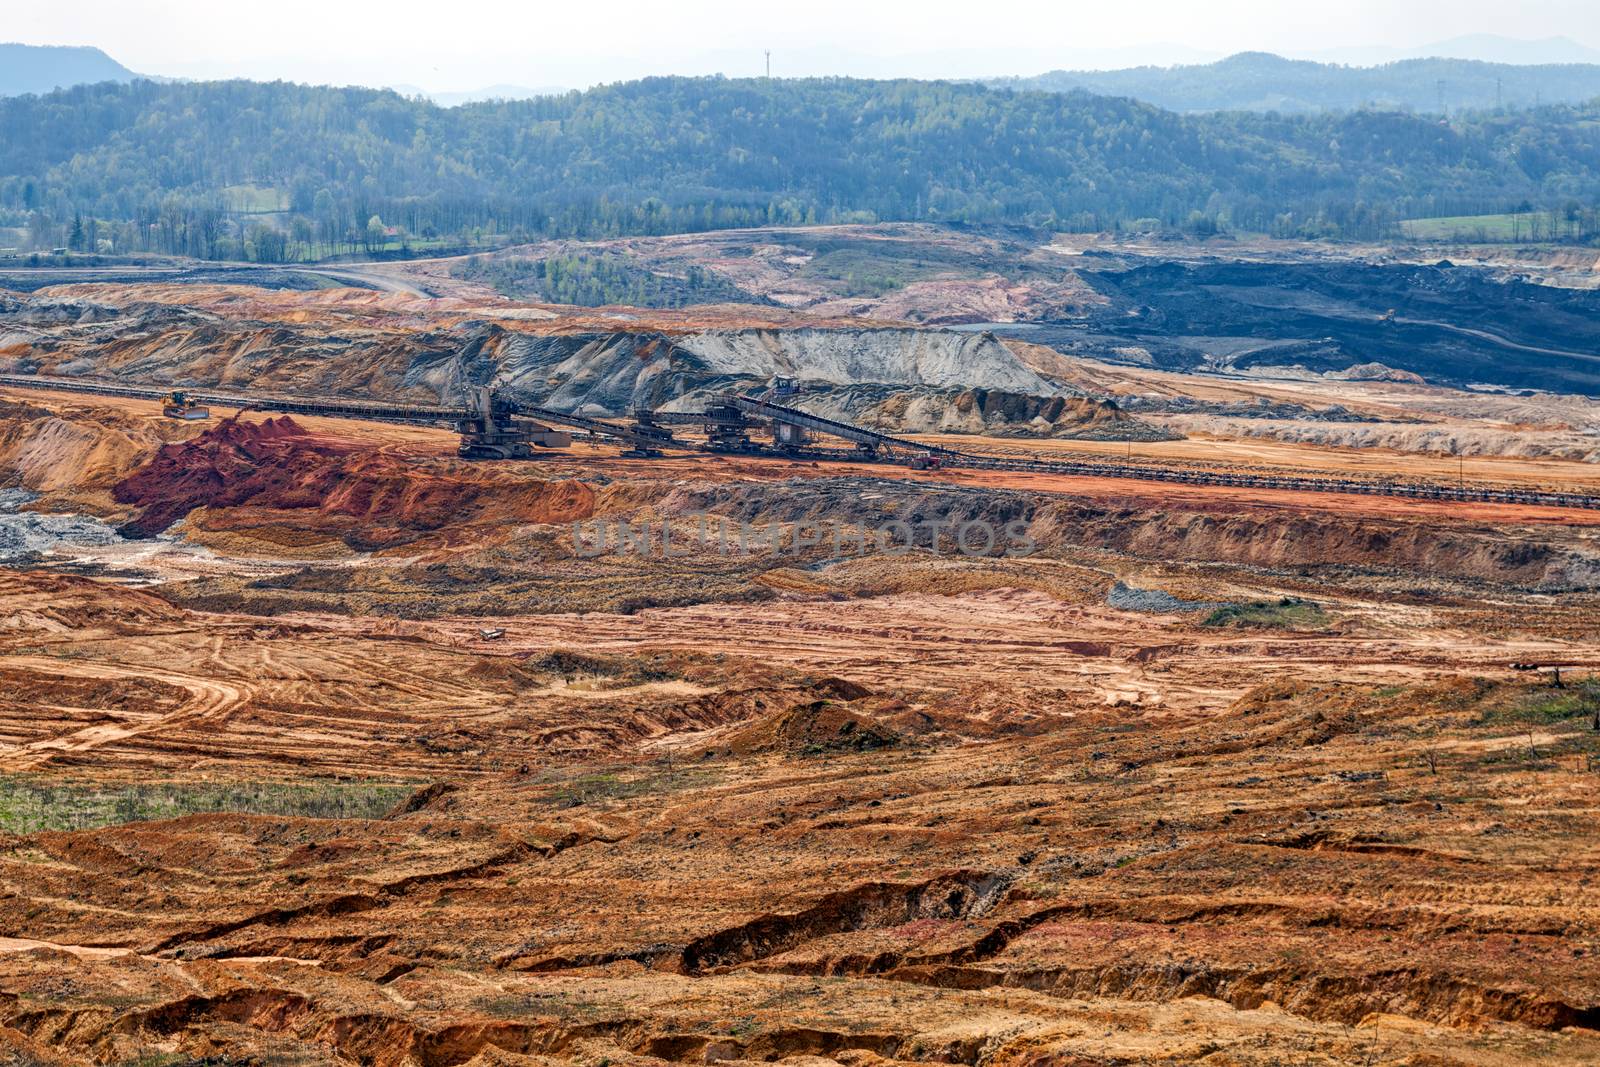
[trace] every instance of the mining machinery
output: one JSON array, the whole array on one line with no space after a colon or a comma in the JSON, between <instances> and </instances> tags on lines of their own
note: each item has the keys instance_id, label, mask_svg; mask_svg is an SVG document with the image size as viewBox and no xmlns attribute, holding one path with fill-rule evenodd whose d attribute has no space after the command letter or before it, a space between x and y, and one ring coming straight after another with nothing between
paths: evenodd
<instances>
[{"instance_id":1,"label":"mining machinery","mask_svg":"<svg viewBox=\"0 0 1600 1067\"><path fill-rule=\"evenodd\" d=\"M472 413L454 421L454 429L462 437L457 451L461 457L471 459L523 459L532 457L534 448L555 449L570 447L572 440L571 434L531 420L517 418L517 408L500 397L488 385L474 389Z\"/></svg>"},{"instance_id":2,"label":"mining machinery","mask_svg":"<svg viewBox=\"0 0 1600 1067\"><path fill-rule=\"evenodd\" d=\"M186 421L195 421L209 419L209 408L199 405L191 395L182 390L174 390L163 397L163 413L166 417Z\"/></svg>"},{"instance_id":3,"label":"mining machinery","mask_svg":"<svg viewBox=\"0 0 1600 1067\"><path fill-rule=\"evenodd\" d=\"M713 452L897 463L922 472L975 469L1285 491L1371 495L1433 501L1504 504L1600 510L1600 495L1549 488L1364 480L1323 476L1259 473L1084 459L1039 459L991 453L961 451L886 434L820 416L764 398L729 392L714 396L701 412L635 411L631 424L532 406L487 386L474 389L469 407L414 405L333 398L273 396L134 386L92 380L28 375L0 375L0 386L155 400L172 418L197 418L209 406L419 425L450 425L462 436L458 454L471 459L523 458L570 445L575 431L624 445L623 456L654 457L668 452ZM675 439L669 426L692 425L705 428L706 441ZM850 451L811 448L806 434L850 442ZM775 443L765 447L752 435L765 429Z\"/></svg>"}]
</instances>

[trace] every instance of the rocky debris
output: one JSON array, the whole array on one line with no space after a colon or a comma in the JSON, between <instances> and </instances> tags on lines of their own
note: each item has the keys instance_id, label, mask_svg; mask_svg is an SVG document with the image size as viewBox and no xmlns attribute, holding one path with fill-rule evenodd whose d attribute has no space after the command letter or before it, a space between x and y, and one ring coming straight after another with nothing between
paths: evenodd
<instances>
[{"instance_id":1,"label":"rocky debris","mask_svg":"<svg viewBox=\"0 0 1600 1067\"><path fill-rule=\"evenodd\" d=\"M490 377L552 409L620 415L645 406L685 412L700 409L719 392L762 390L778 376L795 379L802 390L795 402L818 415L855 421L891 432L941 432L1149 440L1164 439L1171 434L1124 416L1113 403L1062 394L987 333L876 329L718 331L679 336L651 333L570 334L534 336L495 329L483 344L409 373L407 384L424 384L448 397L464 396L470 383Z\"/></svg>"},{"instance_id":2,"label":"rocky debris","mask_svg":"<svg viewBox=\"0 0 1600 1067\"><path fill-rule=\"evenodd\" d=\"M1161 590L1139 589L1117 580L1106 594L1105 603L1116 610L1155 614L1188 613L1210 612L1230 606L1231 602L1185 600Z\"/></svg>"},{"instance_id":3,"label":"rocky debris","mask_svg":"<svg viewBox=\"0 0 1600 1067\"><path fill-rule=\"evenodd\" d=\"M1415 384L1426 384L1425 379L1420 375L1410 371L1396 369L1377 362L1371 362L1350 367L1344 370L1326 372L1325 376L1340 380L1401 382Z\"/></svg>"},{"instance_id":4,"label":"rocky debris","mask_svg":"<svg viewBox=\"0 0 1600 1067\"><path fill-rule=\"evenodd\" d=\"M1184 396L1156 396L1135 394L1116 398L1123 410L1145 414L1199 414L1238 419L1289 420L1312 423L1357 421L1345 405L1335 404L1315 408L1302 404L1259 397L1251 401L1216 401ZM1359 421L1382 423L1414 424L1422 420L1396 415L1383 418L1366 417Z\"/></svg>"},{"instance_id":5,"label":"rocky debris","mask_svg":"<svg viewBox=\"0 0 1600 1067\"><path fill-rule=\"evenodd\" d=\"M158 534L197 507L241 505L270 492L272 506L320 507L337 476L328 460L334 451L349 452L348 446L317 447L292 418L284 416L254 423L235 418L224 420L192 441L166 446L150 462L115 484L112 497L119 503L142 507L142 513L124 527L133 537Z\"/></svg>"},{"instance_id":6,"label":"rocky debris","mask_svg":"<svg viewBox=\"0 0 1600 1067\"><path fill-rule=\"evenodd\" d=\"M837 385L885 383L944 388L974 387L1021 393L1048 393L1047 384L990 334L943 330L871 329L807 329L780 331L706 332L683 338L678 346L710 374L766 380L778 375Z\"/></svg>"},{"instance_id":7,"label":"rocky debris","mask_svg":"<svg viewBox=\"0 0 1600 1067\"><path fill-rule=\"evenodd\" d=\"M1004 437L1153 441L1173 439L1178 435L1128 415L1116 401L1069 395L1037 396L982 389L970 389L957 392L930 392L896 391L877 403L852 409L844 405L841 413L853 421L898 432L957 433Z\"/></svg>"},{"instance_id":8,"label":"rocky debris","mask_svg":"<svg viewBox=\"0 0 1600 1067\"><path fill-rule=\"evenodd\" d=\"M120 312L112 306L74 299L28 298L4 294L0 299L0 319L9 327L52 327L73 326L115 320Z\"/></svg>"},{"instance_id":9,"label":"rocky debris","mask_svg":"<svg viewBox=\"0 0 1600 1067\"><path fill-rule=\"evenodd\" d=\"M1569 460L1600 464L1600 435L1590 432L1532 428L1500 428L1492 426L1426 423L1404 419L1347 421L1199 415L1177 415L1162 420L1164 424L1186 434L1236 438L1259 438L1321 447L1355 449L1387 449L1411 454Z\"/></svg>"},{"instance_id":10,"label":"rocky debris","mask_svg":"<svg viewBox=\"0 0 1600 1067\"><path fill-rule=\"evenodd\" d=\"M101 547L118 543L123 539L112 527L92 517L68 514L52 514L20 510L40 498L38 494L22 489L0 489L0 562L14 565L43 557L57 551L70 551L74 548Z\"/></svg>"}]
</instances>

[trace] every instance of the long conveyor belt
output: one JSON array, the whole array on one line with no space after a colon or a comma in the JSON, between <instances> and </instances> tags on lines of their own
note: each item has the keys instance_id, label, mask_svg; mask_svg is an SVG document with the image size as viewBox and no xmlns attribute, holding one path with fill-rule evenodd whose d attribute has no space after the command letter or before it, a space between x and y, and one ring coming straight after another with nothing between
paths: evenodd
<instances>
[{"instance_id":1,"label":"long conveyor belt","mask_svg":"<svg viewBox=\"0 0 1600 1067\"><path fill-rule=\"evenodd\" d=\"M204 389L180 389L189 400L202 405L319 416L429 425L458 423L475 417L480 413L472 408L346 400L331 398L246 394ZM507 413L581 430L634 445L695 451L699 445L673 441L670 437L646 433L600 419L514 403L507 405ZM159 401L172 394L173 388L159 388L44 376L0 375L0 385L42 390L61 391Z\"/></svg>"},{"instance_id":2,"label":"long conveyor belt","mask_svg":"<svg viewBox=\"0 0 1600 1067\"><path fill-rule=\"evenodd\" d=\"M723 402L747 414L818 432L870 447L955 457L963 454L954 450L889 435L818 416L798 409L783 406L764 400L736 394L727 394L722 398Z\"/></svg>"},{"instance_id":3,"label":"long conveyor belt","mask_svg":"<svg viewBox=\"0 0 1600 1067\"><path fill-rule=\"evenodd\" d=\"M1039 460L961 451L873 431L756 398L728 394L720 402L747 415L807 429L880 451L939 456L943 467L1018 471L1196 485L1392 497L1424 500L1510 504L1600 510L1600 495L1540 487L1521 488L1230 472L1189 467L1106 462ZM263 396L206 390L183 390L196 403L299 414L421 424L459 423L479 414L471 408L340 400L330 398ZM674 440L669 434L626 426L604 420L511 402L505 412L582 430L645 449L708 451L703 443ZM155 400L169 397L172 389L27 375L0 375L0 385ZM699 416L681 415L663 421L689 422Z\"/></svg>"}]
</instances>

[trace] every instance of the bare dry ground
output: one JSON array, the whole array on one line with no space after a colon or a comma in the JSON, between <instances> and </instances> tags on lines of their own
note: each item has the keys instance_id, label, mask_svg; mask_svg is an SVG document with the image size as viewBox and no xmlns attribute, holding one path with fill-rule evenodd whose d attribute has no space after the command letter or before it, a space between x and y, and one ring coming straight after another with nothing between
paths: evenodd
<instances>
[{"instance_id":1,"label":"bare dry ground","mask_svg":"<svg viewBox=\"0 0 1600 1067\"><path fill-rule=\"evenodd\" d=\"M181 500L174 539L62 548L0 569L0 1044L19 1063L560 1063L1413 1064L1593 1063L1600 1059L1600 911L1592 905L1600 624L1594 518L1573 513L957 472L917 480L886 468L726 459L620 460L606 450L488 468L455 461L450 435L352 423L241 421L168 430L146 406L37 395L8 397L0 468L49 507L91 511L113 524L158 523ZM691 525L701 511L786 528L946 516L1023 520L1040 549L1026 558L876 552L738 556L698 547L675 559L573 554L572 521ZM1562 685L1511 664L1567 662ZM1301 449L1240 458L1299 466Z\"/></svg>"}]
</instances>

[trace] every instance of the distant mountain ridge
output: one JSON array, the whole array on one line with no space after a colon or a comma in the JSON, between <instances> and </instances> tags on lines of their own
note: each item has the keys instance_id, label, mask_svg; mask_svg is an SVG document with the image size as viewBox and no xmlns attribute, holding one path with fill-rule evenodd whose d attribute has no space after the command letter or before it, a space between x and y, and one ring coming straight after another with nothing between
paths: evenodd
<instances>
[{"instance_id":1,"label":"distant mountain ridge","mask_svg":"<svg viewBox=\"0 0 1600 1067\"><path fill-rule=\"evenodd\" d=\"M12 43L0 43L0 96L12 96L33 93L42 94L61 88L108 81L128 82L139 76L114 60L99 48L88 46L40 46Z\"/></svg>"},{"instance_id":2,"label":"distant mountain ridge","mask_svg":"<svg viewBox=\"0 0 1600 1067\"><path fill-rule=\"evenodd\" d=\"M1450 58L1522 65L1540 65L1586 63L1600 63L1600 51L1565 36L1528 40L1492 34L1469 34L1410 48L1378 45L1345 47L1299 54L1297 58L1356 66L1372 66L1409 59Z\"/></svg>"},{"instance_id":3,"label":"distant mountain ridge","mask_svg":"<svg viewBox=\"0 0 1600 1067\"><path fill-rule=\"evenodd\" d=\"M1407 59L1366 68L1288 59L1265 52L1245 52L1208 64L1162 67L1140 67L1111 71L1055 71L1030 78L994 79L987 84L997 87L1063 92L1081 90L1099 95L1128 97L1178 112L1243 111L1301 113L1377 107L1427 113L1559 103L1585 103L1600 96L1600 64L1572 63L1527 66L1448 58Z\"/></svg>"}]
</instances>

